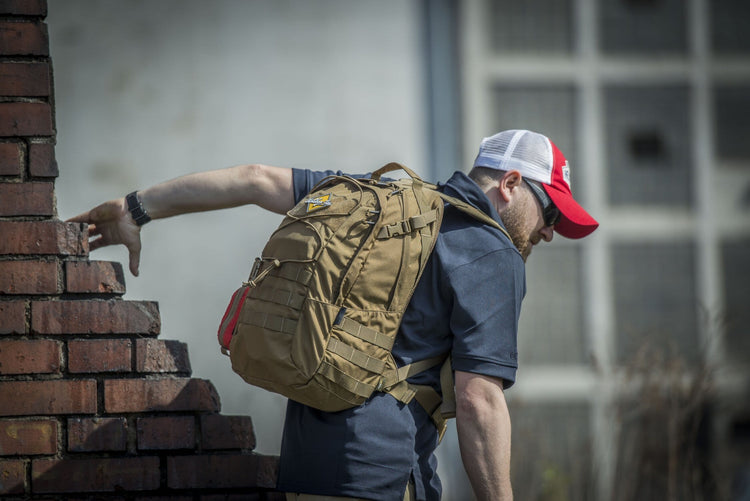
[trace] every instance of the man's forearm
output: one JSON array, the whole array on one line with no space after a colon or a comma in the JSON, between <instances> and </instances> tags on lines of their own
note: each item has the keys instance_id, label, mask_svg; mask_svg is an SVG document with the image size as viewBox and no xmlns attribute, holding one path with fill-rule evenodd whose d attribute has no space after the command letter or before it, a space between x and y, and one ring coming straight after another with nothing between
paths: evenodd
<instances>
[{"instance_id":1,"label":"man's forearm","mask_svg":"<svg viewBox=\"0 0 750 501\"><path fill-rule=\"evenodd\" d=\"M498 501L513 500L510 478L511 423L500 381L480 376L456 372L457 410L457 429L462 460L476 497L481 501Z\"/></svg>"},{"instance_id":2,"label":"man's forearm","mask_svg":"<svg viewBox=\"0 0 750 501\"><path fill-rule=\"evenodd\" d=\"M167 181L139 191L139 197L145 209L153 219L163 218L188 213L221 209L250 204L254 204L281 214L293 207L292 182L291 170L282 168L259 165L243 165L224 169L191 174Z\"/></svg>"}]
</instances>

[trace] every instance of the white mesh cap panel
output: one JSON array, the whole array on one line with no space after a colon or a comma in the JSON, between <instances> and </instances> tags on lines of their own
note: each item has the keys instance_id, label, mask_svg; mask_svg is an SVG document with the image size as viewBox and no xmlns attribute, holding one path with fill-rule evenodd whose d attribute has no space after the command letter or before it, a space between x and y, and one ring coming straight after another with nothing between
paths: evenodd
<instances>
[{"instance_id":1,"label":"white mesh cap panel","mask_svg":"<svg viewBox=\"0 0 750 501\"><path fill-rule=\"evenodd\" d=\"M553 155L549 141L544 135L524 130L508 130L484 139L481 144L479 153L473 166L487 167L505 171L516 169L524 176L547 184L551 183L551 178L553 163Z\"/></svg>"}]
</instances>

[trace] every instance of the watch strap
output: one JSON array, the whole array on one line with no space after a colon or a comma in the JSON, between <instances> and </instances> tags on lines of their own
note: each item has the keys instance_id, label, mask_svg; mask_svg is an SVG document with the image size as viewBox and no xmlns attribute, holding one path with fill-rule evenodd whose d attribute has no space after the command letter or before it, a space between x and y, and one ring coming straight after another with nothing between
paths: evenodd
<instances>
[{"instance_id":1,"label":"watch strap","mask_svg":"<svg viewBox=\"0 0 750 501\"><path fill-rule=\"evenodd\" d=\"M137 225L141 226L151 221L151 218L146 211L137 195L136 191L130 193L126 196L126 200L129 212Z\"/></svg>"}]
</instances>

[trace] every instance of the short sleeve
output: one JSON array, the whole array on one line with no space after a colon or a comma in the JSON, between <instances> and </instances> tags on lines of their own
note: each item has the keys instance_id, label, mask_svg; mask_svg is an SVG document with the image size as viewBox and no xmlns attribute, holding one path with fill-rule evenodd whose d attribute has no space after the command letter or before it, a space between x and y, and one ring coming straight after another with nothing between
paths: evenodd
<instances>
[{"instance_id":1,"label":"short sleeve","mask_svg":"<svg viewBox=\"0 0 750 501\"><path fill-rule=\"evenodd\" d=\"M521 305L525 292L525 269L519 254L508 249L500 249L484 255L451 271L448 277L453 297L450 325L454 337L452 349L453 369L501 378L506 388L514 384L518 365L517 342L517 331Z\"/></svg>"}]
</instances>

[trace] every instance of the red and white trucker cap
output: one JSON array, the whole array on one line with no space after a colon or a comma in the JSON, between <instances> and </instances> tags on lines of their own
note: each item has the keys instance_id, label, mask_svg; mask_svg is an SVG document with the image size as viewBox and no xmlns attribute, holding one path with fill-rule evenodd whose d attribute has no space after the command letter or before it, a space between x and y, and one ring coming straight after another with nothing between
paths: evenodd
<instances>
[{"instance_id":1,"label":"red and white trucker cap","mask_svg":"<svg viewBox=\"0 0 750 501\"><path fill-rule=\"evenodd\" d=\"M483 139L473 167L485 167L504 171L517 170L525 177L542 183L544 189L561 213L561 218L554 228L563 237L574 239L582 238L592 233L600 224L591 216L573 199L570 182L570 170L567 160L550 139L541 134L526 130L507 130Z\"/></svg>"}]
</instances>

